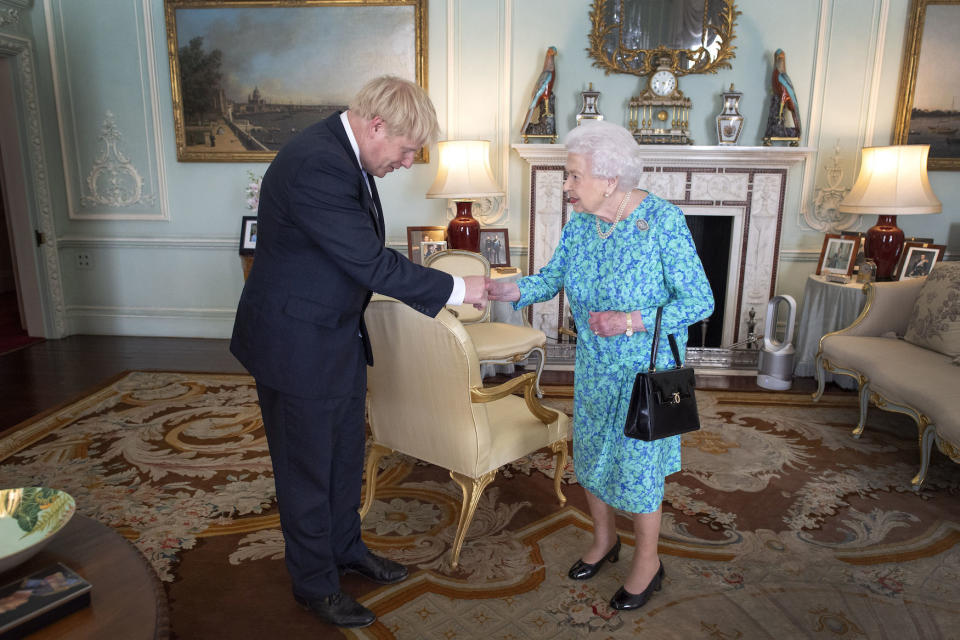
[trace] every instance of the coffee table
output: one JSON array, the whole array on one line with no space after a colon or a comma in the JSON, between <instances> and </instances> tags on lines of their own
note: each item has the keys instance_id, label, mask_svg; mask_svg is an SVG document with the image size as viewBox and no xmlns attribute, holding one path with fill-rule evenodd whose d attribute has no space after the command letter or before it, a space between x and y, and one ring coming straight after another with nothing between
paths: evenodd
<instances>
[{"instance_id":1,"label":"coffee table","mask_svg":"<svg viewBox=\"0 0 960 640\"><path fill-rule=\"evenodd\" d=\"M25 563L2 575L0 581L6 583L61 562L92 584L90 606L58 620L28 636L32 639L85 639L122 638L126 640L147 639L159 640L168 638L170 633L168 604L163 586L146 560L132 544L111 528L85 516L75 514L69 523L42 551Z\"/></svg>"}]
</instances>

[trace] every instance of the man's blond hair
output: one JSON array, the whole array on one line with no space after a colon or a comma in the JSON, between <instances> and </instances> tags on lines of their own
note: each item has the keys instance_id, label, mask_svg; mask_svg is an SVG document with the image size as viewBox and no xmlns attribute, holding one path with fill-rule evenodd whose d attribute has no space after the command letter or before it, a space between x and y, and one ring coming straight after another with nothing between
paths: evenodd
<instances>
[{"instance_id":1,"label":"man's blond hair","mask_svg":"<svg viewBox=\"0 0 960 640\"><path fill-rule=\"evenodd\" d=\"M371 120L377 116L382 118L386 126L387 134L391 136L405 136L421 145L429 145L437 140L440 131L434 107L426 92L417 84L395 76L381 76L370 81L358 92L349 106L350 110L366 120Z\"/></svg>"}]
</instances>

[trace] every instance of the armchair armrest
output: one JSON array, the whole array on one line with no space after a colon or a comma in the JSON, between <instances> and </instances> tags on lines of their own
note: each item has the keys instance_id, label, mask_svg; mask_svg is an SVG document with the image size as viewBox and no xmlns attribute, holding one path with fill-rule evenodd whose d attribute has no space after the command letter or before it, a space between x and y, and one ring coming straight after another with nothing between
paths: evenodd
<instances>
[{"instance_id":1,"label":"armchair armrest","mask_svg":"<svg viewBox=\"0 0 960 640\"><path fill-rule=\"evenodd\" d=\"M544 424L552 424L559 415L554 411L543 406L537 398L535 386L536 376L535 372L528 372L495 387L487 388L471 387L471 401L477 403L491 402L507 396L522 388L524 393L524 399L530 412Z\"/></svg>"}]
</instances>

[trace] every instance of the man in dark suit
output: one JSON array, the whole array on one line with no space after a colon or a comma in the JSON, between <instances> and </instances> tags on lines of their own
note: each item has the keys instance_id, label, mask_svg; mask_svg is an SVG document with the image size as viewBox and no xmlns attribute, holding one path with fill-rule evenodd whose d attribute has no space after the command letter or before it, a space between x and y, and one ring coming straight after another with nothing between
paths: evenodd
<instances>
[{"instance_id":1,"label":"man in dark suit","mask_svg":"<svg viewBox=\"0 0 960 640\"><path fill-rule=\"evenodd\" d=\"M312 125L281 149L263 177L258 215L258 238L255 261L241 295L230 350L254 376L272 460L288 569L296 601L325 621L343 627L366 627L376 619L374 613L340 590L339 573L352 571L385 585L407 578L406 567L371 553L361 538L359 508L365 437L366 366L374 363L362 315L374 291L399 299L422 313L435 316L445 304L486 303L484 278L459 278L411 263L405 256L384 246L384 220L374 180L398 168L410 168L418 148L435 140L439 130L432 103L418 85L391 76L370 81L358 94L348 110Z\"/></svg>"}]
</instances>

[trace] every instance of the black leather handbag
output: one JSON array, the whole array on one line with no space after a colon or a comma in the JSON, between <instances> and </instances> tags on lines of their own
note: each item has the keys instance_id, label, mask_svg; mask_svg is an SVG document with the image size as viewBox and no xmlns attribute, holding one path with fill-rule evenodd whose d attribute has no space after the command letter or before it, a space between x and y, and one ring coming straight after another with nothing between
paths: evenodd
<instances>
[{"instance_id":1,"label":"black leather handbag","mask_svg":"<svg viewBox=\"0 0 960 640\"><path fill-rule=\"evenodd\" d=\"M624 431L626 436L645 441L652 441L700 429L699 416L695 396L695 377L693 368L680 365L679 349L674 335L670 334L668 338L676 366L673 368L655 371L663 308L659 307L657 312L650 359L649 369L636 374Z\"/></svg>"}]
</instances>

